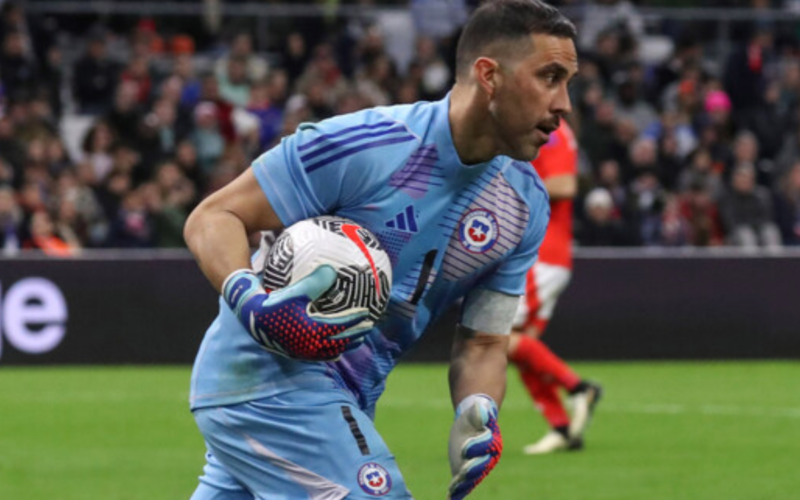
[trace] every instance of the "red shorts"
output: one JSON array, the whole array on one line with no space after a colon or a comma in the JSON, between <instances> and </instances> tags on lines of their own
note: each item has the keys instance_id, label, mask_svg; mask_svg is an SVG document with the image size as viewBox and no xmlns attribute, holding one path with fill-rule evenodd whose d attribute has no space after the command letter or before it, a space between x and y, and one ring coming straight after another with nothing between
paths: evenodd
<instances>
[{"instance_id":1,"label":"red shorts","mask_svg":"<svg viewBox=\"0 0 800 500\"><path fill-rule=\"evenodd\" d=\"M523 328L536 322L549 321L552 315L560 295L566 288L571 278L572 271L568 268L560 266L537 262L528 272L526 294L520 298L520 302L514 320L514 328Z\"/></svg>"}]
</instances>

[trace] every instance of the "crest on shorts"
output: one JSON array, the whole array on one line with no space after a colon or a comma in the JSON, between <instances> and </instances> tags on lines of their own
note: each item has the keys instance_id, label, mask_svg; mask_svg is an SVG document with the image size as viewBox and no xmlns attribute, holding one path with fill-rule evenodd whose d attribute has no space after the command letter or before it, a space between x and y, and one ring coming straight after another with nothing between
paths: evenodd
<instances>
[{"instance_id":1,"label":"crest on shorts","mask_svg":"<svg viewBox=\"0 0 800 500\"><path fill-rule=\"evenodd\" d=\"M459 223L458 231L461 244L468 251L472 253L485 253L493 247L499 236L499 227L496 216L490 211L482 208L478 208L469 211L463 215Z\"/></svg>"},{"instance_id":2,"label":"crest on shorts","mask_svg":"<svg viewBox=\"0 0 800 500\"><path fill-rule=\"evenodd\" d=\"M382 496L386 494L391 490L392 484L391 478L387 470L379 464L374 462L370 462L363 465L358 472L358 483L363 491L373 496Z\"/></svg>"}]
</instances>

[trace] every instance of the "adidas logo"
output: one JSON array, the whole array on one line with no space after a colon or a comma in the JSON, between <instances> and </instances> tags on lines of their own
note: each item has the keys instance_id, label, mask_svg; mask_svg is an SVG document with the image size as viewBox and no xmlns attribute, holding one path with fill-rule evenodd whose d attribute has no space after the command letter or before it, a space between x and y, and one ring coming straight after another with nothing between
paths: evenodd
<instances>
[{"instance_id":1,"label":"adidas logo","mask_svg":"<svg viewBox=\"0 0 800 500\"><path fill-rule=\"evenodd\" d=\"M410 233L418 233L418 227L416 222L416 218L413 205L409 205L401 212L397 214L394 218L384 222L387 227Z\"/></svg>"}]
</instances>

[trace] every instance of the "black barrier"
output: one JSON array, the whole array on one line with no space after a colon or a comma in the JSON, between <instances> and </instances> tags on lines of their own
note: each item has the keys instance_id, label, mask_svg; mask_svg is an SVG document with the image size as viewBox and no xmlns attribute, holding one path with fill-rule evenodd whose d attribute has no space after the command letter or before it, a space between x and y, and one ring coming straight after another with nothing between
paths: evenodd
<instances>
[{"instance_id":1,"label":"black barrier","mask_svg":"<svg viewBox=\"0 0 800 500\"><path fill-rule=\"evenodd\" d=\"M726 256L669 254L653 258L642 252L586 255L576 260L573 281L562 299L544 339L565 358L590 360L800 358L800 256ZM192 259L181 253L103 254L68 261L31 258L0 260L0 365L51 364L191 363L204 331L216 313L218 299ZM433 326L406 360L410 361L446 361L457 313L453 310Z\"/></svg>"},{"instance_id":2,"label":"black barrier","mask_svg":"<svg viewBox=\"0 0 800 500\"><path fill-rule=\"evenodd\" d=\"M0 260L0 285L2 289L2 327L0 365L21 364L55 364L186 363L192 361L206 327L216 314L216 295L193 261L184 254L145 254L135 258L109 259L86 258L70 260L18 259ZM65 331L59 344L39 353L31 353L30 347L36 344L37 333L58 326L60 321L41 320L36 313L46 312L50 304L45 304L37 297L31 280L40 280L39 284L52 283L62 294L66 303ZM12 324L28 321L27 332L8 334L9 315L20 315L18 305L13 312L6 301L18 293L15 288L20 286L31 289L25 319L12 318Z\"/></svg>"},{"instance_id":3,"label":"black barrier","mask_svg":"<svg viewBox=\"0 0 800 500\"><path fill-rule=\"evenodd\" d=\"M543 339L559 354L574 360L729 359L800 358L800 257L795 253L780 255L750 255L737 252L710 253L700 252L661 252L654 254L639 251L585 252L576 260L572 282L561 298ZM453 312L432 329L439 335L427 335L416 347L410 358L416 361L445 360L449 349L447 337L452 329L444 323L452 324L457 316Z\"/></svg>"}]
</instances>

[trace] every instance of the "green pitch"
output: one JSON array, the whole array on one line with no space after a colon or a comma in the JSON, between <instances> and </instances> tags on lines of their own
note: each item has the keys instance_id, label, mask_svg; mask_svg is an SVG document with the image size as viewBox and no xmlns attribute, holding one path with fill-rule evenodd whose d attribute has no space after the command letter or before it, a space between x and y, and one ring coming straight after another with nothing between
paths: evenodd
<instances>
[{"instance_id":1,"label":"green pitch","mask_svg":"<svg viewBox=\"0 0 800 500\"><path fill-rule=\"evenodd\" d=\"M547 430L512 372L501 420L506 450L498 468L470 499L479 500L586 500L800 499L800 363L767 363L578 364L579 372L603 382L607 392L589 433L585 452L542 457L524 457L519 450ZM189 498L203 463L203 444L187 408L188 368L74 368L0 369L0 499L17 500L172 500ZM446 442L451 419L444 366L403 366L394 373L378 411L377 424L394 453L417 500L444 499L448 477Z\"/></svg>"}]
</instances>

